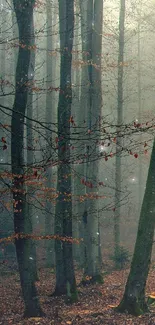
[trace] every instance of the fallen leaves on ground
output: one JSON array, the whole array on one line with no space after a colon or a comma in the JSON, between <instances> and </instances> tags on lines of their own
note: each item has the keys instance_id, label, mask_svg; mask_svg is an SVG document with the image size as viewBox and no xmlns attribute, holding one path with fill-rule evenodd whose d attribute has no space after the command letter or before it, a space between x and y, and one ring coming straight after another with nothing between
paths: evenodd
<instances>
[{"instance_id":1,"label":"fallen leaves on ground","mask_svg":"<svg viewBox=\"0 0 155 325\"><path fill-rule=\"evenodd\" d=\"M114 308L119 302L122 296L128 273L128 270L116 271L106 275L104 279L104 284L100 285L90 285L86 287L78 286L79 296L79 301L73 305L65 304L65 297L52 297L52 292L54 291L55 281L55 275L48 269L42 269L39 273L40 282L37 282L36 285L42 308L46 315L47 316L42 318L38 317L23 319L24 306L22 298L19 277L18 273L11 275L4 275L0 277L0 325L45 325L100 325L98 324L107 325L155 325L155 307L151 307L151 312L137 318L127 314L120 314L115 312ZM155 292L155 271L152 269L150 273L147 285L147 296ZM77 283L79 284L82 278L82 273L76 272Z\"/></svg>"}]
</instances>

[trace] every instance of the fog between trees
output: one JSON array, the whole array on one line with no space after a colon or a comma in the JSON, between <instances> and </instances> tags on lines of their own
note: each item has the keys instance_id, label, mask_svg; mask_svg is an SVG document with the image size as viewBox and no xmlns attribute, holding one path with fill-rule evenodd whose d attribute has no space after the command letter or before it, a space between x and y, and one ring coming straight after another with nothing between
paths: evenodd
<instances>
[{"instance_id":1,"label":"fog between trees","mask_svg":"<svg viewBox=\"0 0 155 325\"><path fill-rule=\"evenodd\" d=\"M23 298L25 305L25 317L44 316L37 294L35 283L38 278L38 268L54 268L56 281L54 296L65 295L70 302L76 302L78 298L75 273L77 266L83 273L82 284L103 283L103 269L112 267L118 270L132 263L123 299L119 306L119 311L127 311L138 316L149 309L145 300L145 286L149 270L154 232L154 148L152 152L154 137L154 49L155 6L153 1L121 1L83 0L37 1L31 0L10 2L1 0L0 7L0 59L1 65L0 86L0 130L1 152L0 156L1 188L0 202L1 208L0 228L1 262L7 261L9 267L19 271Z\"/></svg>"}]
</instances>

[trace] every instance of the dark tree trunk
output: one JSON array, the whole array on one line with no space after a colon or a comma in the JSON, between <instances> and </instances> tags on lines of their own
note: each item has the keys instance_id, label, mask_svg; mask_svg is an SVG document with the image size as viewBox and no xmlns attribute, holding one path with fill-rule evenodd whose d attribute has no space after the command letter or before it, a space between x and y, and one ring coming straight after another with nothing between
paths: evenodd
<instances>
[{"instance_id":1,"label":"dark tree trunk","mask_svg":"<svg viewBox=\"0 0 155 325\"><path fill-rule=\"evenodd\" d=\"M65 237L72 237L72 209L71 186L71 176L70 153L70 125L71 109L72 97L71 74L72 53L74 26L74 0L59 0L59 7L60 31L61 64L60 71L60 91L58 107L58 156L59 160L58 171L58 182L57 189L58 195L56 207L55 224L55 233ZM62 294L67 294L70 300L77 300L76 286L72 253L72 242L56 240L55 244L56 264L56 285L55 294L59 295Z\"/></svg>"},{"instance_id":2,"label":"dark tree trunk","mask_svg":"<svg viewBox=\"0 0 155 325\"><path fill-rule=\"evenodd\" d=\"M46 67L46 85L47 89L46 98L46 123L48 123L50 129L53 125L54 120L53 115L54 117L54 108L55 110L54 104L55 100L54 99L54 93L48 89L53 84L55 77L55 69L53 59L50 52L52 49L54 41L54 38L52 34L52 25L55 23L52 19L52 6L51 1L47 0L46 6L47 16L47 44ZM46 199L45 224L45 234L48 235L53 233L53 226L54 206L52 203L49 195ZM54 240L45 240L46 258L46 267L54 267L55 263L54 248ZM52 155L52 147L51 143L53 139L52 132L46 129L47 157L48 160ZM46 185L48 189L51 194L50 190L52 186L52 168L47 166L46 169Z\"/></svg>"},{"instance_id":3,"label":"dark tree trunk","mask_svg":"<svg viewBox=\"0 0 155 325\"><path fill-rule=\"evenodd\" d=\"M35 51L33 50L31 51L30 52L30 61L28 75L29 82L29 86L27 102L27 115L28 119L26 120L27 136L27 164L28 174L32 173L33 162L34 158L33 145L33 133L32 129L33 127L32 123L33 113L33 94L32 90L34 77L35 61ZM25 204L26 205L25 209L27 224L27 229L29 234L33 233L33 218L32 220L33 212L33 207L31 202L32 194L31 185L27 186L26 193L27 191L27 196ZM34 259L32 259L34 278L37 282L39 279L37 271L37 260L36 247L36 243L33 239L28 239L31 241L32 249L31 257ZM33 19L31 22L31 33L30 46L35 46L35 41L34 28Z\"/></svg>"},{"instance_id":4,"label":"dark tree trunk","mask_svg":"<svg viewBox=\"0 0 155 325\"><path fill-rule=\"evenodd\" d=\"M99 1L88 0L86 3L86 16L82 15L87 27L86 45L88 78L88 84L89 84L87 96L88 96L86 118L88 130L90 131L86 145L86 154L87 158L86 167L86 179L90 186L86 187L88 198L87 198L84 216L88 217L84 218L85 246L85 253L86 260L85 275L88 275L92 282L97 282L102 280L99 256L99 243L98 232L99 228L98 207L98 203L96 198L98 189L98 171L99 167L97 158L97 147L94 139L99 140L100 136L100 127L99 123L101 114L102 104L101 77L101 57L102 39L103 11L103 0ZM81 9L85 5L81 3Z\"/></svg>"},{"instance_id":5,"label":"dark tree trunk","mask_svg":"<svg viewBox=\"0 0 155 325\"><path fill-rule=\"evenodd\" d=\"M87 119L87 115L89 104L89 83L88 68L86 64L81 66L81 84L80 105L80 109L78 117L78 124L80 127L79 131L80 135L79 143L78 147L79 153L79 157L82 152L83 158L86 153L86 145L83 139L85 136L87 125L86 123ZM87 29L87 1L79 0L81 20L81 27L82 49L82 59L84 63L86 61L87 45L87 41L88 36ZM85 239L80 242L80 264L83 269L86 264L86 247L85 224L84 219L85 205L86 205L85 201L79 202L79 213L81 221L79 227L79 237ZM81 197L86 195L86 188L85 184L82 184L81 179L86 179L86 161L78 166L79 177L79 181L77 185L79 189L79 193Z\"/></svg>"},{"instance_id":6,"label":"dark tree trunk","mask_svg":"<svg viewBox=\"0 0 155 325\"><path fill-rule=\"evenodd\" d=\"M131 267L126 286L123 298L121 302L117 308L118 311L123 312L127 311L134 315L139 315L147 311L147 305L145 299L145 288L150 266L152 249L154 235L155 223L155 207L154 203L155 193L155 141L154 141L148 174L146 186L140 217L138 230L136 242Z\"/></svg>"},{"instance_id":7,"label":"dark tree trunk","mask_svg":"<svg viewBox=\"0 0 155 325\"><path fill-rule=\"evenodd\" d=\"M72 180L72 207L73 229L73 238L80 238L79 230L80 232L79 226L79 222L81 218L82 213L81 212L82 205L80 201L80 197L82 194L81 179L79 175L81 167L82 166L74 162L72 166L73 167ZM73 65L72 70L72 81L75 86L73 94L72 107L72 115L76 122L76 127L80 127L80 129L75 130L81 130L81 125L82 127L85 119L81 120L83 108L81 112L80 101L80 69L75 69ZM81 23L79 13L79 9L77 5L75 7L75 14L74 43L74 47L75 53L73 58L74 62L78 62L80 60L80 56L79 51L81 47L79 42L81 33L80 28ZM72 161L76 160L75 156L76 158L81 154L82 148L82 140L79 144L79 135L78 138L78 147L77 144L77 140L71 142L74 147L73 154L71 158ZM73 257L79 265L81 262L80 249L80 245L74 242L73 247ZM72 128L73 136L74 138L75 128Z\"/></svg>"},{"instance_id":8,"label":"dark tree trunk","mask_svg":"<svg viewBox=\"0 0 155 325\"><path fill-rule=\"evenodd\" d=\"M120 263L118 262L118 258L120 251L120 219L121 207L120 209L121 201L121 181L122 183L121 174L121 156L122 142L122 138L120 135L120 126L122 125L123 121L123 72L124 50L124 40L125 18L125 0L121 0L120 5L119 28L119 42L118 65L118 75L117 90L118 94L117 95L117 128L116 151L116 158L115 181L115 201L114 224L114 246L115 266L116 268L120 268Z\"/></svg>"},{"instance_id":9,"label":"dark tree trunk","mask_svg":"<svg viewBox=\"0 0 155 325\"><path fill-rule=\"evenodd\" d=\"M23 234L28 234L30 229L27 223L27 217L25 210L24 177L24 158L23 147L24 125L24 120L26 109L28 93L27 85L30 60L30 52L29 48L31 40L31 22L33 25L33 11L34 1L19 1L13 0L18 25L19 33L19 44L27 45L25 47L19 46L19 50L16 71L16 89L12 115L11 134L11 155L12 163L13 185L14 213L14 229L16 234L25 233ZM20 278L23 295L25 306L25 311L24 316L27 317L43 316L39 303L35 286L35 281L31 256L32 250L32 245L30 240L20 238L15 240L17 259L19 268Z\"/></svg>"}]
</instances>

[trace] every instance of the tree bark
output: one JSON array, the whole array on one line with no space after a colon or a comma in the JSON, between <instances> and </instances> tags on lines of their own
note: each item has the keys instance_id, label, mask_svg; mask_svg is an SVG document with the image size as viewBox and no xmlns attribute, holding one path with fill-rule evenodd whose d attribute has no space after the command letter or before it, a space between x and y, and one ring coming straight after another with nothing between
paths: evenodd
<instances>
[{"instance_id":1,"label":"tree bark","mask_svg":"<svg viewBox=\"0 0 155 325\"><path fill-rule=\"evenodd\" d=\"M74 28L74 0L59 0L60 38L61 58L60 81L60 91L58 107L58 157L59 161L58 170L58 176L57 191L58 195L56 207L55 224L55 233L65 237L72 237L72 209L71 186L70 146L70 125L71 109L72 97L71 74L72 52ZM66 294L71 301L77 299L76 286L72 253L72 242L56 240L55 243L56 267L56 282L55 295Z\"/></svg>"},{"instance_id":2,"label":"tree bark","mask_svg":"<svg viewBox=\"0 0 155 325\"><path fill-rule=\"evenodd\" d=\"M74 48L75 52L74 57L74 65L72 69L72 78L74 86L74 90L72 104L72 115L75 121L75 127L72 128L73 137L75 140L74 142L72 141L74 148L72 158L73 163L72 168L73 166L72 179L72 183L73 191L72 189L73 196L72 202L73 208L72 206L73 220L73 238L80 238L81 236L80 232L80 227L83 213L84 209L84 203L81 199L85 192L85 185L81 184L81 180L84 176L84 165L76 162L84 152L83 140L83 136L82 136L84 128L84 115L85 113L83 107L83 102L80 106L81 84L81 72L79 68L78 63L81 58L80 52L81 52L80 36L81 34L81 23L80 14L79 3L76 3L75 10L75 21L74 44ZM73 256L76 261L80 266L84 265L83 252L81 248L81 241L79 244L75 243L73 245ZM78 134L76 140L75 133Z\"/></svg>"},{"instance_id":3,"label":"tree bark","mask_svg":"<svg viewBox=\"0 0 155 325\"><path fill-rule=\"evenodd\" d=\"M6 89L5 83L6 75L6 40L7 36L6 35L7 25L4 9L1 9L1 13L0 24L1 25L0 32L1 41L0 48L0 72L1 70L0 77L1 82L0 99L0 103L1 105L5 105L6 101L5 91ZM3 163L8 160L6 158L6 151L5 149L2 153L1 151L1 156L3 160ZM5 118L1 111L0 115L1 113L0 119L1 117L1 123L3 124L5 120ZM4 135L4 131L2 127L0 129L0 137L1 139Z\"/></svg>"},{"instance_id":4,"label":"tree bark","mask_svg":"<svg viewBox=\"0 0 155 325\"><path fill-rule=\"evenodd\" d=\"M28 118L26 122L27 134L27 163L28 175L32 174L33 160L34 159L33 142L32 120L33 116L33 95L32 90L34 77L35 61L35 52L33 49L30 54L30 61L28 74L29 84L30 84L28 92L27 105L27 116ZM29 234L33 233L33 222L32 218L33 212L32 201L31 203L32 194L31 185L26 187L27 196L25 204L25 212L26 216L25 217L27 221L27 231L29 228ZM31 239L28 240L31 241L32 251L31 255L32 259L34 277L35 281L39 281L37 270L37 262L36 245L35 241ZM34 46L35 45L35 41L34 28L33 21L31 21L31 35L30 46Z\"/></svg>"},{"instance_id":5,"label":"tree bark","mask_svg":"<svg viewBox=\"0 0 155 325\"><path fill-rule=\"evenodd\" d=\"M87 116L89 104L89 82L88 69L87 64L83 64L81 68L81 83L80 104L80 108L78 118L78 125L80 126L79 131L80 136L79 139L79 155L83 154L83 158L85 154L86 154L86 144L83 140L87 127ZM80 242L80 264L83 269L86 264L86 242L84 217L85 213L86 202L85 201L80 202L78 206L80 218L79 230L80 238L83 238L83 241ZM81 17L81 27L82 49L82 61L86 63L87 43L87 36L88 38L87 29L87 1L79 0L80 11ZM86 195L86 186L81 181L82 179L86 179L86 159L83 159L83 163L82 163L77 166L77 170L79 177L77 181L77 186L79 194L81 197Z\"/></svg>"},{"instance_id":6,"label":"tree bark","mask_svg":"<svg viewBox=\"0 0 155 325\"><path fill-rule=\"evenodd\" d=\"M46 6L47 14L47 45L46 68L47 80L46 85L47 89L46 98L46 122L49 127L53 126L54 104L53 91L48 89L53 85L55 74L55 68L53 62L53 58L50 51L52 50L53 41L52 28L53 21L52 20L52 11L51 7L52 5L49 0L47 0ZM47 166L46 169L46 185L49 191L49 195L46 200L45 223L45 234L47 235L53 233L52 224L53 226L54 207L51 201L50 196L50 189L52 186L52 168ZM54 240L45 240L46 258L46 267L53 267L55 263L54 250ZM53 141L52 131L46 130L47 155L47 159L52 157L52 139Z\"/></svg>"},{"instance_id":7,"label":"tree bark","mask_svg":"<svg viewBox=\"0 0 155 325\"><path fill-rule=\"evenodd\" d=\"M34 1L20 1L14 0L13 2L18 24L19 34L19 44L27 45L25 47L19 46L19 50L16 71L16 83L15 96L12 115L11 132L11 156L12 164L13 184L14 216L14 230L17 235L21 233L28 234L30 230L27 221L27 217L25 212L25 208L24 175L24 152L23 148L24 128L24 120L26 109L28 94L27 84L30 61L30 51L29 47L31 43L31 22L33 25L33 11ZM43 313L40 307L35 286L35 282L33 270L33 264L31 258L32 246L30 240L20 238L15 240L16 251L22 290L25 306L25 310L24 317L30 317L41 316Z\"/></svg>"},{"instance_id":8,"label":"tree bark","mask_svg":"<svg viewBox=\"0 0 155 325\"><path fill-rule=\"evenodd\" d=\"M155 223L155 208L154 204L155 186L155 141L154 141L150 163L143 202L141 211L137 236L131 267L126 286L123 298L121 302L117 308L118 311L123 312L127 311L131 314L138 316L138 315L142 314L148 310L147 305L145 299L145 288L150 266L152 249L154 235Z\"/></svg>"},{"instance_id":9,"label":"tree bark","mask_svg":"<svg viewBox=\"0 0 155 325\"><path fill-rule=\"evenodd\" d=\"M125 13L125 0L121 0L120 14L119 19L119 43L118 66L118 71L117 92L118 92L117 97L117 127L116 150L116 158L115 181L115 201L114 224L114 249L115 263L115 267L119 269L120 265L118 261L118 257L120 252L120 220L121 206L120 208L121 202L121 181L122 183L121 174L121 159L122 143L122 139L120 135L120 128L123 122L123 72L124 50L124 45Z\"/></svg>"},{"instance_id":10,"label":"tree bark","mask_svg":"<svg viewBox=\"0 0 155 325\"><path fill-rule=\"evenodd\" d=\"M138 71L137 75L138 83L138 123L141 123L142 117L141 119L142 111L142 76L141 69L142 71L141 62L141 19L142 3L140 3L140 8L139 12L138 25L137 31L138 43L138 54L137 52L138 57L138 61L137 65ZM139 169L138 176L139 182L138 180L139 192L139 199L138 197L139 203L138 211L140 216L141 207L142 203L143 192L142 187L144 181L143 178L143 170L142 157L140 154L139 159ZM140 131L139 141L140 145L142 142L142 135Z\"/></svg>"},{"instance_id":11,"label":"tree bark","mask_svg":"<svg viewBox=\"0 0 155 325\"><path fill-rule=\"evenodd\" d=\"M97 198L98 190L98 172L99 166L97 158L97 150L96 141L98 141L100 137L100 121L102 105L101 76L101 59L102 37L103 13L103 1L88 1L87 3L87 52L87 61L89 85L87 120L87 124L90 136L88 137L88 141L86 145L87 164L86 179L87 185L86 189L88 197L86 204L85 214L86 218L84 218L85 222L86 266L84 273L92 280L88 282L100 282L102 280L99 256L99 236L98 229L99 231L98 204Z\"/></svg>"}]
</instances>

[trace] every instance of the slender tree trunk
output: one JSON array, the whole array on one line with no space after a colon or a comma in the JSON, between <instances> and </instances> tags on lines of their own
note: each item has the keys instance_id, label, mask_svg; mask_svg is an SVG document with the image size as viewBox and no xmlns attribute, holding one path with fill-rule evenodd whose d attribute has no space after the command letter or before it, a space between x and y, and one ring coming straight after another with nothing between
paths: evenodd
<instances>
[{"instance_id":1,"label":"slender tree trunk","mask_svg":"<svg viewBox=\"0 0 155 325\"><path fill-rule=\"evenodd\" d=\"M87 114L87 123L90 136L89 137L87 145L87 176L86 174L87 189L86 187L88 198L86 204L85 216L84 221L85 219L86 257L86 262L85 275L88 275L92 282L100 282L102 280L99 256L99 232L98 234L99 227L98 208L97 210L98 204L97 198L98 190L98 172L99 166L97 158L97 148L95 140L99 140L100 134L100 127L99 123L101 114L102 103L101 80L101 58L102 36L103 14L103 1L87 1L87 25L88 29L87 50L88 73L89 79L89 104Z\"/></svg>"},{"instance_id":2,"label":"slender tree trunk","mask_svg":"<svg viewBox=\"0 0 155 325\"><path fill-rule=\"evenodd\" d=\"M137 75L138 79L138 123L141 123L142 102L142 97L141 80L142 82L141 75L141 6L142 4L140 2L140 13L138 23L138 35L137 33L138 39L138 77ZM140 154L139 157L139 171L138 175L139 195L139 203L138 201L139 209L139 213L140 215L142 200L142 188L143 180L142 163L142 158ZM142 140L142 135L140 131L139 142L141 146Z\"/></svg>"},{"instance_id":3,"label":"slender tree trunk","mask_svg":"<svg viewBox=\"0 0 155 325\"><path fill-rule=\"evenodd\" d=\"M121 206L120 208L121 202L121 180L122 182L121 175L121 159L122 143L122 139L120 135L120 126L122 125L123 121L123 72L124 50L124 31L125 25L124 27L125 21L125 0L121 0L120 5L119 29L119 43L118 66L118 79L117 90L118 94L117 101L117 128L116 151L116 160L115 183L115 201L114 224L114 245L115 267L117 268L121 267L120 266L118 262L118 258L120 250L120 220Z\"/></svg>"},{"instance_id":4,"label":"slender tree trunk","mask_svg":"<svg viewBox=\"0 0 155 325\"><path fill-rule=\"evenodd\" d=\"M33 95L32 90L34 77L35 59L35 53L32 49L30 56L30 62L28 74L29 82L30 86L29 87L27 102L27 116L28 118L26 122L27 132L27 162L28 174L31 174L32 172L34 154L33 147L33 134L32 129L33 107ZM27 198L25 204L25 211L26 215L25 217L27 221L29 230L29 233L33 233L33 219L32 221L33 209L31 199L32 195L31 186L27 186ZM33 266L34 277L35 281L39 280L37 272L37 259L36 248L36 244L34 240L30 239L32 248L32 252L31 254ZM34 46L35 44L34 28L33 21L31 23L31 39L30 41L31 45L29 46Z\"/></svg>"},{"instance_id":5,"label":"slender tree trunk","mask_svg":"<svg viewBox=\"0 0 155 325\"><path fill-rule=\"evenodd\" d=\"M52 86L53 86L54 78L55 76L53 72L54 68L53 59L51 50L52 50L53 41L52 28L53 21L52 20L52 3L48 0L47 1L46 7L47 13L47 44L46 67L46 71L47 79L46 86L47 90L46 99L46 124L47 122L49 126L49 130L53 125L54 107L53 92L48 89ZM49 194L46 200L45 223L45 234L47 235L53 233L53 229L52 228L54 212L54 207L52 204L50 196L50 190L52 186L52 168L47 166L46 171L46 185L49 191ZM46 250L46 266L49 267L53 267L55 263L54 258L54 241L52 240L46 240L45 246ZM47 152L47 158L52 156L52 142L53 138L52 134L53 133L48 130L46 130Z\"/></svg>"},{"instance_id":6,"label":"slender tree trunk","mask_svg":"<svg viewBox=\"0 0 155 325\"><path fill-rule=\"evenodd\" d=\"M73 118L75 121L75 127L72 128L73 132L73 138L75 133L82 133L81 127L84 123L84 117L82 122L81 115L83 112L83 108L81 111L80 102L80 70L78 64L80 57L80 25L79 8L78 3L76 3L75 12L75 21L74 44L74 48L75 52L74 57L74 64L72 68L72 81L74 86L73 90L72 113ZM79 174L81 165L77 164L75 160L72 166L73 167L72 176L72 198L73 229L73 238L80 238L80 233L79 235L80 229L79 224L82 218L80 196L82 195L81 186L81 179L83 176L82 174L81 178ZM74 148L73 153L73 159L77 160L82 149L81 142L79 138L72 143ZM80 244L74 243L73 246L73 254L74 258L78 264L81 264L80 248Z\"/></svg>"},{"instance_id":7,"label":"slender tree trunk","mask_svg":"<svg viewBox=\"0 0 155 325\"><path fill-rule=\"evenodd\" d=\"M32 124L31 120L27 119L27 161L28 175L30 175L32 170L33 162L33 151L32 130ZM25 203L25 208L24 213L26 214L25 217L27 222L27 226L29 230L29 234L33 233L33 222L32 218L33 210L31 199L32 194L31 187L32 186L27 186L26 190L27 194L27 197ZM28 240L31 241L32 250L31 254L33 266L34 277L35 281L38 281L37 266L36 246L35 241L34 241L31 239ZM27 117L31 119L32 118L33 100L33 96L31 90L30 91L28 95L27 108Z\"/></svg>"},{"instance_id":8,"label":"slender tree trunk","mask_svg":"<svg viewBox=\"0 0 155 325\"><path fill-rule=\"evenodd\" d=\"M86 154L86 145L83 140L85 136L86 131L87 127L87 115L89 103L89 82L88 69L87 64L84 64L81 68L81 83L80 104L80 108L78 116L79 133L80 135L78 143L79 154ZM86 252L85 219L85 210L86 202L81 199L79 203L78 209L79 209L78 213L80 217L79 229L80 237L84 239L84 240L80 242L80 264L82 268L86 265ZM82 61L86 63L87 57L86 58L87 48L87 36L88 38L87 29L87 1L79 0L81 20L81 27L82 49ZM82 179L86 179L86 161L87 160L83 159L83 165L82 163L77 166L77 172L79 176L77 180L77 186L80 197L85 197L86 193L86 186L81 181Z\"/></svg>"},{"instance_id":9,"label":"slender tree trunk","mask_svg":"<svg viewBox=\"0 0 155 325\"><path fill-rule=\"evenodd\" d=\"M145 288L150 266L154 234L155 224L155 207L154 203L155 187L155 141L154 141L148 174L143 202L141 211L137 236L131 267L126 286L123 298L121 302L117 308L118 311L123 312L128 311L129 313L137 316L147 311L147 305L145 299Z\"/></svg>"},{"instance_id":10,"label":"slender tree trunk","mask_svg":"<svg viewBox=\"0 0 155 325\"><path fill-rule=\"evenodd\" d=\"M6 64L6 33L5 34L6 26L6 19L5 14L3 9L2 8L1 15L1 37L2 41L1 48L1 74L0 76L2 84L1 88L2 92L0 98L1 105L4 105L5 103L5 78L6 70L5 72Z\"/></svg>"},{"instance_id":11,"label":"slender tree trunk","mask_svg":"<svg viewBox=\"0 0 155 325\"><path fill-rule=\"evenodd\" d=\"M27 85L30 60L30 51L28 48L31 43L31 24L33 24L33 11L34 1L21 1L13 0L18 25L19 33L19 44L23 44L27 47L19 47L18 57L16 71L16 82L15 97L12 114L11 135L11 155L12 163L13 185L14 213L14 230L17 235L21 233L28 234L30 230L27 220L27 216L25 212L25 208L24 177L24 155L23 148L24 126L24 120L26 109L28 93ZM25 306L25 317L34 317L43 315L37 296L35 285L35 280L33 270L33 265L31 257L32 249L31 241L26 239L15 239L17 258L19 268L20 278L23 295Z\"/></svg>"},{"instance_id":12,"label":"slender tree trunk","mask_svg":"<svg viewBox=\"0 0 155 325\"><path fill-rule=\"evenodd\" d=\"M15 12L12 9L12 33L13 43L19 42L18 41L18 26ZM13 83L15 80L15 71L17 63L18 52L18 48L14 47L12 49L12 57L13 63L11 64L12 70ZM13 0L12 0L12 4L13 2Z\"/></svg>"},{"instance_id":13,"label":"slender tree trunk","mask_svg":"<svg viewBox=\"0 0 155 325\"><path fill-rule=\"evenodd\" d=\"M94 3L94 18L93 41L93 64L94 62L93 71L93 95L94 93L93 100L93 115L95 111L96 112L96 116L95 116L97 124L97 136L100 140L100 124L102 120L102 110L103 108L102 95L102 43L103 20L103 0L95 0ZM98 230L96 234L97 236L96 238L98 242L98 272L99 280L102 280L101 273L102 258L100 242L100 217L98 212L99 204L98 200L96 198L96 205L97 209L96 214ZM96 182L96 193L97 195L99 190L98 187L98 183L99 161L97 160L96 162L97 166L97 170L95 182ZM98 155L97 146L96 147L96 156Z\"/></svg>"},{"instance_id":14,"label":"slender tree trunk","mask_svg":"<svg viewBox=\"0 0 155 325\"><path fill-rule=\"evenodd\" d=\"M71 74L72 53L74 26L74 0L59 0L60 37L61 59L60 82L60 91L58 107L58 156L59 160L58 171L58 178L57 189L58 195L56 207L55 224L55 233L65 237L72 237L72 209L71 186L70 146L70 125L71 109L72 97ZM56 267L56 285L55 294L59 295L62 294L66 294L72 300L77 300L76 286L72 253L72 242L56 240L55 243Z\"/></svg>"},{"instance_id":15,"label":"slender tree trunk","mask_svg":"<svg viewBox=\"0 0 155 325\"><path fill-rule=\"evenodd\" d=\"M5 88L6 66L6 32L5 34L6 28L6 22L5 17L4 10L2 7L1 11L0 24L1 25L0 32L1 41L0 48L0 70L1 68L0 77L1 86L0 93L0 103L1 105L5 105L5 99L6 101L5 92ZM3 160L2 162L5 163L6 159L6 150L4 151L1 150L1 156ZM2 127L0 129L0 137L1 139L4 135L4 131ZM4 115L1 111L1 121L2 125L4 122Z\"/></svg>"}]
</instances>

